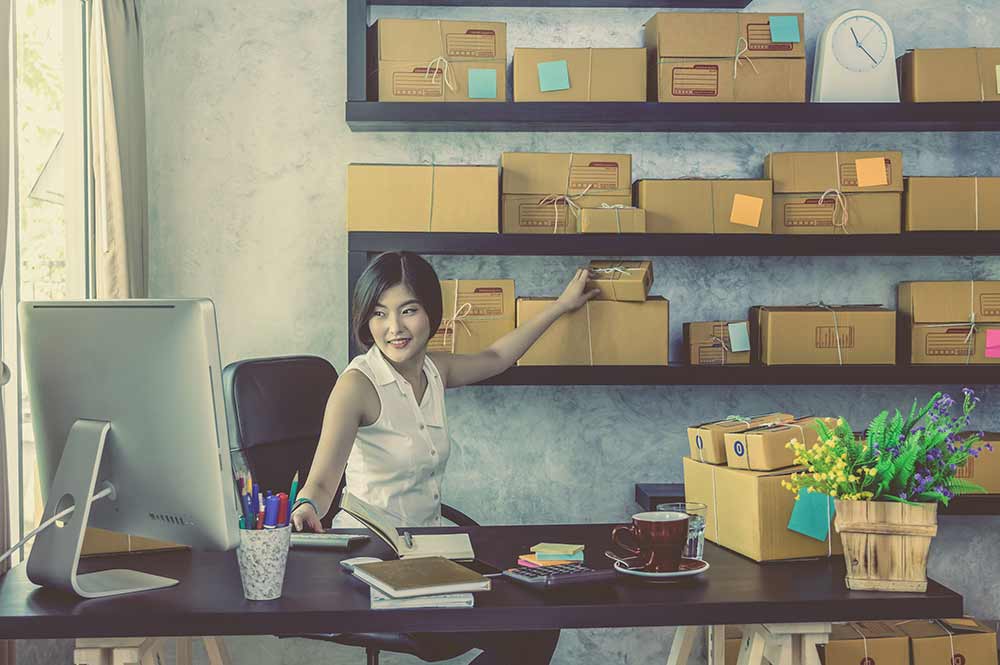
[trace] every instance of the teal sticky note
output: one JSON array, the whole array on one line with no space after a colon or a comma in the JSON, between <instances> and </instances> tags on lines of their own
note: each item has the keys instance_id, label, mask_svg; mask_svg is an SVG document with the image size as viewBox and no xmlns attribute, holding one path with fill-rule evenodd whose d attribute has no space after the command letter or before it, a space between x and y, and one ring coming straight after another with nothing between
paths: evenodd
<instances>
[{"instance_id":1,"label":"teal sticky note","mask_svg":"<svg viewBox=\"0 0 1000 665\"><path fill-rule=\"evenodd\" d=\"M788 529L802 534L814 539L825 542L829 535L831 523L835 512L835 503L833 498L827 495L815 492L811 494L804 489L800 489L799 498L795 503L788 525Z\"/></svg>"},{"instance_id":2,"label":"teal sticky note","mask_svg":"<svg viewBox=\"0 0 1000 665\"><path fill-rule=\"evenodd\" d=\"M568 65L566 60L557 60L559 61L542 62L537 65L539 81L539 87L541 92L546 92L562 90L566 90L570 88L570 83L568 69Z\"/></svg>"},{"instance_id":3,"label":"teal sticky note","mask_svg":"<svg viewBox=\"0 0 1000 665\"><path fill-rule=\"evenodd\" d=\"M750 350L750 344L748 330L748 322L728 323L728 332L730 340L730 348L732 352L744 352Z\"/></svg>"},{"instance_id":4,"label":"teal sticky note","mask_svg":"<svg viewBox=\"0 0 1000 665\"><path fill-rule=\"evenodd\" d=\"M470 99L497 99L497 88L496 71L493 69L470 69L468 72L468 87Z\"/></svg>"},{"instance_id":5,"label":"teal sticky note","mask_svg":"<svg viewBox=\"0 0 1000 665\"><path fill-rule=\"evenodd\" d=\"M801 40L798 20L798 16L770 16L769 20L771 36L771 41L777 43L799 43Z\"/></svg>"},{"instance_id":6,"label":"teal sticky note","mask_svg":"<svg viewBox=\"0 0 1000 665\"><path fill-rule=\"evenodd\" d=\"M581 551L571 555L550 554L542 553L537 553L536 558L540 561L584 561L584 553Z\"/></svg>"}]
</instances>

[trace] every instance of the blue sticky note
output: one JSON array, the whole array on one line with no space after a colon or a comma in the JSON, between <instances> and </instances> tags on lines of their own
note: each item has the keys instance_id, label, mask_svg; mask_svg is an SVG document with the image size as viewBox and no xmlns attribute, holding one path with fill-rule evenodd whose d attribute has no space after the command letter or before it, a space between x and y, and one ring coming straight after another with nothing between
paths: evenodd
<instances>
[{"instance_id":1,"label":"blue sticky note","mask_svg":"<svg viewBox=\"0 0 1000 665\"><path fill-rule=\"evenodd\" d=\"M572 555L540 553L536 553L536 557L538 561L584 561L584 555L583 550Z\"/></svg>"},{"instance_id":2,"label":"blue sticky note","mask_svg":"<svg viewBox=\"0 0 1000 665\"><path fill-rule=\"evenodd\" d=\"M497 99L497 88L496 71L493 69L470 69L468 72L468 87L470 99Z\"/></svg>"},{"instance_id":3,"label":"blue sticky note","mask_svg":"<svg viewBox=\"0 0 1000 665\"><path fill-rule=\"evenodd\" d=\"M566 90L570 88L568 65L566 60L557 60L559 61L542 62L537 65L539 81L539 87L541 92L546 92L562 90Z\"/></svg>"},{"instance_id":4,"label":"blue sticky note","mask_svg":"<svg viewBox=\"0 0 1000 665\"><path fill-rule=\"evenodd\" d=\"M744 352L750 350L750 344L748 330L748 322L728 323L728 332L730 340L730 347L732 352Z\"/></svg>"},{"instance_id":5,"label":"blue sticky note","mask_svg":"<svg viewBox=\"0 0 1000 665\"><path fill-rule=\"evenodd\" d=\"M801 40L798 20L798 16L770 16L769 20L771 37L771 41L777 43L799 43Z\"/></svg>"},{"instance_id":6,"label":"blue sticky note","mask_svg":"<svg viewBox=\"0 0 1000 665\"><path fill-rule=\"evenodd\" d=\"M814 539L825 542L829 535L831 523L835 512L835 503L833 498L825 494L807 492L805 488L799 490L799 498L795 503L788 525L788 529L802 534Z\"/></svg>"}]
</instances>

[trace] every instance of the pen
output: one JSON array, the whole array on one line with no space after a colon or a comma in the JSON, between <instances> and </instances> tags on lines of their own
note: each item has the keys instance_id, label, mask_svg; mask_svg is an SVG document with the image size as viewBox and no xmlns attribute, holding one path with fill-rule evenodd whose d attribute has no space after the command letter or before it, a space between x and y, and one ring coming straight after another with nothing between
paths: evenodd
<instances>
[{"instance_id":1,"label":"pen","mask_svg":"<svg viewBox=\"0 0 1000 665\"><path fill-rule=\"evenodd\" d=\"M299 474L297 470L292 481L291 488L289 492L289 499L288 501L289 505L295 504L294 503L297 498L297 495L299 487Z\"/></svg>"},{"instance_id":2,"label":"pen","mask_svg":"<svg viewBox=\"0 0 1000 665\"><path fill-rule=\"evenodd\" d=\"M258 511L256 517L256 529L262 529L265 516L265 511L266 509L263 497L262 495L258 493Z\"/></svg>"},{"instance_id":3,"label":"pen","mask_svg":"<svg viewBox=\"0 0 1000 665\"><path fill-rule=\"evenodd\" d=\"M265 515L263 525L263 529L273 529L277 526L278 510L280 501L278 497L274 495L266 497L266 502Z\"/></svg>"},{"instance_id":4,"label":"pen","mask_svg":"<svg viewBox=\"0 0 1000 665\"><path fill-rule=\"evenodd\" d=\"M264 511L263 497L258 483L255 482L252 487L251 496L253 500L253 510L254 514Z\"/></svg>"},{"instance_id":5,"label":"pen","mask_svg":"<svg viewBox=\"0 0 1000 665\"><path fill-rule=\"evenodd\" d=\"M251 498L248 493L244 493L241 497L241 503L244 516L247 525L252 525L255 520Z\"/></svg>"}]
</instances>

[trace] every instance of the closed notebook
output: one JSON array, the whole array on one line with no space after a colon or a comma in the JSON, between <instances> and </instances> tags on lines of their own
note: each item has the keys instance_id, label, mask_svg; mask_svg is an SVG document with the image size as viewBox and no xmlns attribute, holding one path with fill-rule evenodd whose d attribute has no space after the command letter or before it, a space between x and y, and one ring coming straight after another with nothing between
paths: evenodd
<instances>
[{"instance_id":1,"label":"closed notebook","mask_svg":"<svg viewBox=\"0 0 1000 665\"><path fill-rule=\"evenodd\" d=\"M431 595L408 598L391 598L372 586L370 590L371 598L371 609L378 609L434 608L474 607L474 597L472 593L462 593Z\"/></svg>"},{"instance_id":2,"label":"closed notebook","mask_svg":"<svg viewBox=\"0 0 1000 665\"><path fill-rule=\"evenodd\" d=\"M437 594L447 594L477 591L485 591L491 588L490 580L482 575L443 557L423 557L354 565L354 575L371 586L393 598L407 598Z\"/></svg>"}]
</instances>

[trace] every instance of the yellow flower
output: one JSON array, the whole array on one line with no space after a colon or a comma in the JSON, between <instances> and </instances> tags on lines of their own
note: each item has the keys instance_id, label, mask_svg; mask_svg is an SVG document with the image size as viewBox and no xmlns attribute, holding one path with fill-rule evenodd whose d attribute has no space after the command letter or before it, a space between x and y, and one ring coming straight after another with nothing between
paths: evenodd
<instances>
[{"instance_id":1,"label":"yellow flower","mask_svg":"<svg viewBox=\"0 0 1000 665\"><path fill-rule=\"evenodd\" d=\"M813 493L815 492L815 488L811 486L810 485L807 489L807 493Z\"/></svg>"},{"instance_id":2,"label":"yellow flower","mask_svg":"<svg viewBox=\"0 0 1000 665\"><path fill-rule=\"evenodd\" d=\"M867 472L869 476L875 476L877 472L876 468L868 468Z\"/></svg>"},{"instance_id":3,"label":"yellow flower","mask_svg":"<svg viewBox=\"0 0 1000 665\"><path fill-rule=\"evenodd\" d=\"M859 479L859 477L853 474L852 474L847 478L852 482L857 482Z\"/></svg>"},{"instance_id":4,"label":"yellow flower","mask_svg":"<svg viewBox=\"0 0 1000 665\"><path fill-rule=\"evenodd\" d=\"M836 489L831 489L829 493L831 497L837 497L837 493Z\"/></svg>"},{"instance_id":5,"label":"yellow flower","mask_svg":"<svg viewBox=\"0 0 1000 665\"><path fill-rule=\"evenodd\" d=\"M845 421L843 421L845 420L841 417L837 419L837 426L843 426Z\"/></svg>"}]
</instances>

